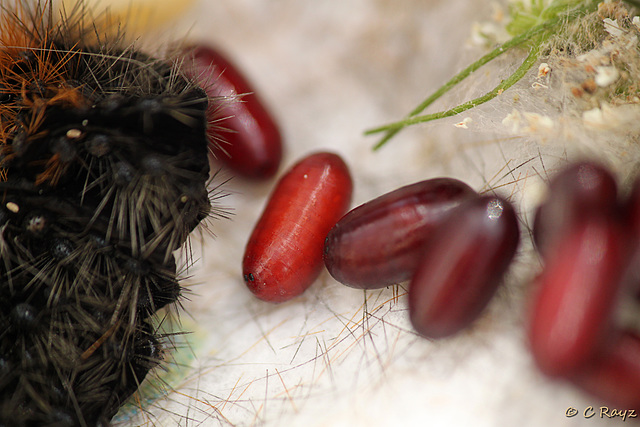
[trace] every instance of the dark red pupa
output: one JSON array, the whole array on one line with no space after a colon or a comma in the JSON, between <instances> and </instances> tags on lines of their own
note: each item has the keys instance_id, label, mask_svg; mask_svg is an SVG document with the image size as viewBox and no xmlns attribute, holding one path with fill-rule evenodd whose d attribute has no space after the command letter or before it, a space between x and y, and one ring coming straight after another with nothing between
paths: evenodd
<instances>
[{"instance_id":1,"label":"dark red pupa","mask_svg":"<svg viewBox=\"0 0 640 427\"><path fill-rule=\"evenodd\" d=\"M356 288L371 289L384 287L410 279L418 263L424 242L450 210L467 198L477 197L477 193L464 183L452 178L436 178L405 186L370 201L352 210L339 221L330 231L325 242L324 255L325 265L332 276L341 283Z\"/></svg>"},{"instance_id":2,"label":"dark red pupa","mask_svg":"<svg viewBox=\"0 0 640 427\"><path fill-rule=\"evenodd\" d=\"M636 178L633 183L630 193L624 205L624 217L633 235L634 239L640 243L640 178Z\"/></svg>"},{"instance_id":3,"label":"dark red pupa","mask_svg":"<svg viewBox=\"0 0 640 427\"><path fill-rule=\"evenodd\" d=\"M630 243L633 253L633 259L630 266L631 269L629 273L632 277L631 290L634 294L637 300L640 301L640 178L636 178L632 186L630 194L624 204L623 213L626 223L629 228L631 241Z\"/></svg>"},{"instance_id":4,"label":"dark red pupa","mask_svg":"<svg viewBox=\"0 0 640 427\"><path fill-rule=\"evenodd\" d=\"M249 289L260 299L272 302L282 302L301 294L315 281L322 269L322 250L325 237L331 228L346 211L349 207L352 190L352 182L347 166L339 156L331 153L322 152L308 156L296 164L280 179L272 193L266 207L253 232L246 247L243 263L243 277Z\"/></svg>"},{"instance_id":5,"label":"dark red pupa","mask_svg":"<svg viewBox=\"0 0 640 427\"><path fill-rule=\"evenodd\" d=\"M592 162L579 162L570 165L554 177L550 182L546 200L538 207L534 220L533 235L536 246L540 253L547 257L550 246L554 248L563 231L572 224L588 210L609 211L614 216L618 210L617 195L617 186L614 177L607 169L600 165Z\"/></svg>"},{"instance_id":6,"label":"dark red pupa","mask_svg":"<svg viewBox=\"0 0 640 427\"><path fill-rule=\"evenodd\" d=\"M617 338L602 356L583 372L579 373L572 381L585 390L622 410L631 410L640 411L640 336L634 332L626 330Z\"/></svg>"},{"instance_id":7,"label":"dark red pupa","mask_svg":"<svg viewBox=\"0 0 640 427\"><path fill-rule=\"evenodd\" d=\"M549 249L553 251L554 256L549 258L537 284L538 288L534 296L529 328L530 345L535 359L541 370L551 376L569 377L585 368L611 344L618 332L614 324L613 314L623 283L622 277L629 258L628 241L623 236L619 221L607 213L585 210L584 215L564 229L555 241L557 246Z\"/></svg>"},{"instance_id":8,"label":"dark red pupa","mask_svg":"<svg viewBox=\"0 0 640 427\"><path fill-rule=\"evenodd\" d=\"M417 269L409 285L409 311L412 324L417 332L428 338L441 338L455 334L472 323L486 307L499 285L516 252L519 241L518 221L513 207L506 200L496 197L484 196L478 199L468 200L452 211L427 240Z\"/></svg>"},{"instance_id":9,"label":"dark red pupa","mask_svg":"<svg viewBox=\"0 0 640 427\"><path fill-rule=\"evenodd\" d=\"M231 62L219 52L207 46L198 46L190 50L188 56L193 59L187 62L186 72L196 78L211 98L227 97L229 102L216 103L209 108L208 113L210 124L209 136L212 149L217 158L224 163L232 170L246 178L257 179L267 179L276 174L281 161L283 148L281 134L276 122L246 79Z\"/></svg>"}]
</instances>

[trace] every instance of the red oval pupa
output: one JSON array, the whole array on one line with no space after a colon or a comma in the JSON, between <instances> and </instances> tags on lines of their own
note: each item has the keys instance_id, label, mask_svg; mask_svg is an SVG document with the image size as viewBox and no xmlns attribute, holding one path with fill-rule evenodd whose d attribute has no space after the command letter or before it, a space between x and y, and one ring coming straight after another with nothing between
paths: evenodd
<instances>
[{"instance_id":1,"label":"red oval pupa","mask_svg":"<svg viewBox=\"0 0 640 427\"><path fill-rule=\"evenodd\" d=\"M418 263L425 240L451 209L467 198L477 197L477 193L464 183L452 178L435 178L402 187L359 206L347 213L330 231L325 242L324 257L325 265L332 276L341 283L355 288L372 289L384 287L410 279Z\"/></svg>"},{"instance_id":2,"label":"red oval pupa","mask_svg":"<svg viewBox=\"0 0 640 427\"><path fill-rule=\"evenodd\" d=\"M232 63L219 52L207 46L196 46L187 54L192 59L187 65L186 72L198 81L211 99L226 98L220 102L211 104L207 113L210 124L209 136L212 150L218 159L227 165L230 169L247 178L256 179L267 179L276 174L281 161L283 148L281 134L276 122L246 79Z\"/></svg>"},{"instance_id":3,"label":"red oval pupa","mask_svg":"<svg viewBox=\"0 0 640 427\"><path fill-rule=\"evenodd\" d=\"M349 207L352 190L352 182L347 166L338 155L325 152L309 155L297 163L279 180L271 195L262 215L252 233L246 247L243 263L243 277L249 289L260 299L272 302L282 302L299 295L311 285L321 272L323 243L328 232Z\"/></svg>"}]
</instances>

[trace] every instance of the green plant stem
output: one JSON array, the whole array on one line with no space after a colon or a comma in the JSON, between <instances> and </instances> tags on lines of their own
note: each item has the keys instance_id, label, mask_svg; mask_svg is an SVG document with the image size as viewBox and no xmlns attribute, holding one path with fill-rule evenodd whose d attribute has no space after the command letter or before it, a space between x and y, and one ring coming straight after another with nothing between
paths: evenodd
<instances>
[{"instance_id":1,"label":"green plant stem","mask_svg":"<svg viewBox=\"0 0 640 427\"><path fill-rule=\"evenodd\" d=\"M409 113L406 119L365 131L365 135L369 135L382 132L387 132L375 146L374 150L378 149L405 127L413 124L425 122L451 116L467 110L492 99L522 78L533 65L537 59L540 45L555 32L549 31L568 19L588 13L596 9L600 0L592 0L583 6L565 14L561 14L540 24L500 45L467 67L442 86ZM482 66L509 50L528 42L533 42L534 47L525 61L514 74L504 80L490 92L480 97L446 111L422 116L417 116L426 108ZM535 56L531 55L535 50ZM523 69L524 65L529 68Z\"/></svg>"},{"instance_id":2,"label":"green plant stem","mask_svg":"<svg viewBox=\"0 0 640 427\"><path fill-rule=\"evenodd\" d=\"M457 106L451 109L431 114L418 116L414 116L405 120L369 130L366 134L370 134L384 131L388 131L389 133L396 132L407 126L422 123L453 116L473 108L486 102L494 98L520 80L530 69L536 62L539 56L539 49L533 47L526 58L517 70L492 90L484 95ZM380 143L374 147L378 149L381 145Z\"/></svg>"}]
</instances>

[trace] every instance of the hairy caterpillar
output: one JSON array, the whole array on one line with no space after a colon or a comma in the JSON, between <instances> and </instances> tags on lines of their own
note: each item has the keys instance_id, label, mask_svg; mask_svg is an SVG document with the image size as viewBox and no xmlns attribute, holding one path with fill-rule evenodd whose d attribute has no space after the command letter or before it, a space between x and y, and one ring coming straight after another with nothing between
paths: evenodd
<instances>
[{"instance_id":1,"label":"hairy caterpillar","mask_svg":"<svg viewBox=\"0 0 640 427\"><path fill-rule=\"evenodd\" d=\"M232 227L216 230L218 244L224 241L226 253L206 260L216 284L191 303L189 311L223 343L207 358L200 356L201 370L171 397L171 404L181 397L192 397L175 410L183 419L165 421L167 401L156 404L156 418L137 420L126 425L256 425L310 424L388 425L399 422L418 425L426 419L436 424L493 426L530 425L562 425L569 404L581 410L592 404L597 412L599 402L542 380L529 367L514 324L520 318L522 281L513 280L482 324L455 342L437 345L415 340L405 322L403 286L362 295L340 287L324 274L308 296L276 309L251 301L243 292L236 265L246 240L236 235L243 225L248 233L261 206L261 190L247 185L241 192L252 197L236 198L241 204ZM443 82L471 58L464 58L470 20L489 14L487 3L462 0L412 1L403 9L388 0L356 5L350 2L322 5L290 0L268 3L258 0L223 0L219 2L202 1L210 12L201 13L209 40L223 39L232 52L242 52L241 65L251 64L253 75L259 70L257 89L269 88L267 98L277 100L279 115L289 114L286 132L295 141L288 161L314 148L333 149L346 157L359 180L354 200L358 204L403 184L445 173L473 182L475 187L513 189L516 202L525 183L533 190L530 179L552 172L557 157L550 146L542 146L540 159L538 147L521 138L504 140L485 133L478 135L447 122L429 126L426 131L410 130L381 154L370 154L372 138L357 138L363 129L394 119ZM504 118L497 106L474 116L469 130L488 125L482 118ZM479 73L473 80L480 90L490 87ZM499 79L504 75L498 64L489 75ZM597 419L598 424L619 425L620 420Z\"/></svg>"},{"instance_id":2,"label":"hairy caterpillar","mask_svg":"<svg viewBox=\"0 0 640 427\"><path fill-rule=\"evenodd\" d=\"M47 425L105 425L145 378L146 374L163 360L168 337L159 330L158 310L179 300L181 293L173 252L186 242L191 231L212 212L208 183L207 95L179 72L180 62L153 58L124 43L123 33L104 16L89 18L81 1L58 15L49 1L35 5L20 0L0 5L0 255L0 425L24 426Z\"/></svg>"}]
</instances>

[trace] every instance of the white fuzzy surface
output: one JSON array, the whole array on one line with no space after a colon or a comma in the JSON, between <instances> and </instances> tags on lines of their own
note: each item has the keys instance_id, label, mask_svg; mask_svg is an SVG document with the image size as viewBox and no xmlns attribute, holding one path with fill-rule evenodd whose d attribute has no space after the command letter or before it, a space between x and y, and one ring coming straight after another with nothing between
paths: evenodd
<instances>
[{"instance_id":1,"label":"white fuzzy surface","mask_svg":"<svg viewBox=\"0 0 640 427\"><path fill-rule=\"evenodd\" d=\"M539 196L539 176L545 177L567 153L559 135L535 141L496 132L502 120L513 110L512 91L476 112L407 130L378 152L370 150L377 138L362 136L365 129L398 119L470 61L482 55L483 49L468 45L473 21L491 19L493 10L488 0L346 0L340 1L270 0L201 0L190 13L160 33L182 36L218 46L244 71L282 126L286 151L280 175L298 159L317 149L339 152L351 168L355 187L353 207L404 184L443 175L461 178L480 191L494 190L512 198L522 215L523 245L510 276L485 314L472 328L453 338L434 343L413 334L407 315L406 285L367 293L342 286L324 273L306 294L280 306L257 301L245 287L240 273L244 245L275 181L257 184L234 178L225 188L232 193L225 201L234 210L233 220L214 223L215 239L204 234L202 247L193 245L198 262L189 272L190 300L184 303L190 316L182 315L184 329L196 330L190 339L196 357L189 372L170 383L177 391L151 405L147 413L123 425L194 426L240 425L293 426L474 426L478 427L620 425L622 420L585 419L581 412L590 405L597 408L602 404L569 386L545 378L533 366L524 335L530 281L540 265L530 249L527 214ZM511 55L476 73L472 82L437 104L447 107L488 90L518 64L518 56ZM581 413L572 419L564 415L568 407L576 407ZM467 129L453 126L468 116ZM531 78L519 86L526 94Z\"/></svg>"}]
</instances>

